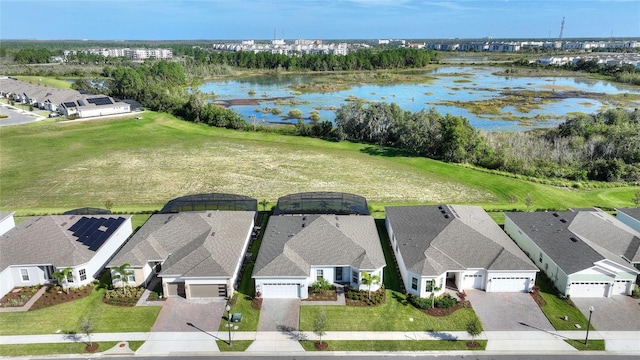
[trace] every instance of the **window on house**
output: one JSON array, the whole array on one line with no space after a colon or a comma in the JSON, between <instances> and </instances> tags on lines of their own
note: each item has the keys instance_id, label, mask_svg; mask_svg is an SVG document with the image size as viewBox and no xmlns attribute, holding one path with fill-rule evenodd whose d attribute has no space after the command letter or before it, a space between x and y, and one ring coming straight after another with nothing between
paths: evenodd
<instances>
[{"instance_id":1,"label":"window on house","mask_svg":"<svg viewBox=\"0 0 640 360\"><path fill-rule=\"evenodd\" d=\"M132 272L127 275L127 281L128 283L133 282L135 282L135 274Z\"/></svg>"},{"instance_id":2,"label":"window on house","mask_svg":"<svg viewBox=\"0 0 640 360\"><path fill-rule=\"evenodd\" d=\"M28 270L29 269L20 269L22 280L23 282L27 282L30 281Z\"/></svg>"},{"instance_id":3,"label":"window on house","mask_svg":"<svg viewBox=\"0 0 640 360\"><path fill-rule=\"evenodd\" d=\"M316 269L316 279L319 280L324 278L323 275L323 271L322 269L318 269L317 271Z\"/></svg>"},{"instance_id":4,"label":"window on house","mask_svg":"<svg viewBox=\"0 0 640 360\"><path fill-rule=\"evenodd\" d=\"M341 267L337 267L335 270L336 276L336 281L338 281L338 282L343 280L343 271Z\"/></svg>"},{"instance_id":5,"label":"window on house","mask_svg":"<svg viewBox=\"0 0 640 360\"><path fill-rule=\"evenodd\" d=\"M353 271L352 276L352 282L355 283L359 283L359 272L357 271Z\"/></svg>"},{"instance_id":6,"label":"window on house","mask_svg":"<svg viewBox=\"0 0 640 360\"><path fill-rule=\"evenodd\" d=\"M540 264L542 261L542 252L540 252L539 259Z\"/></svg>"},{"instance_id":7,"label":"window on house","mask_svg":"<svg viewBox=\"0 0 640 360\"><path fill-rule=\"evenodd\" d=\"M80 280L82 281L86 280L87 276L86 278L86 270L84 269L80 269L79 272Z\"/></svg>"},{"instance_id":8,"label":"window on house","mask_svg":"<svg viewBox=\"0 0 640 360\"><path fill-rule=\"evenodd\" d=\"M418 288L418 279L414 277L412 277L412 282L411 287L413 290L417 290Z\"/></svg>"},{"instance_id":9,"label":"window on house","mask_svg":"<svg viewBox=\"0 0 640 360\"><path fill-rule=\"evenodd\" d=\"M434 280L427 280L425 283L425 291L428 292L432 292L434 287Z\"/></svg>"}]
</instances>

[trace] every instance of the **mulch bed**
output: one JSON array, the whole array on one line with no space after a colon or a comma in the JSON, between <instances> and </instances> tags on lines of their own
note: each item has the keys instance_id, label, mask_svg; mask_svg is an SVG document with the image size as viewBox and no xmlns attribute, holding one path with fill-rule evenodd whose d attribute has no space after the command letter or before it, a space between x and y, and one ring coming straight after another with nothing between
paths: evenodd
<instances>
[{"instance_id":1,"label":"mulch bed","mask_svg":"<svg viewBox=\"0 0 640 360\"><path fill-rule=\"evenodd\" d=\"M94 343L91 345L87 345L85 349L86 349L87 352L92 353L96 352L98 350L99 346L99 344L98 343Z\"/></svg>"},{"instance_id":2,"label":"mulch bed","mask_svg":"<svg viewBox=\"0 0 640 360\"><path fill-rule=\"evenodd\" d=\"M35 310L52 306L83 298L90 295L93 290L93 286L88 285L75 289L69 289L69 294L57 287L49 286L48 288L43 294L33 305L29 310Z\"/></svg>"},{"instance_id":3,"label":"mulch bed","mask_svg":"<svg viewBox=\"0 0 640 360\"><path fill-rule=\"evenodd\" d=\"M466 344L467 347L471 348L475 348L480 347L480 343L475 341L467 341Z\"/></svg>"},{"instance_id":4,"label":"mulch bed","mask_svg":"<svg viewBox=\"0 0 640 360\"><path fill-rule=\"evenodd\" d=\"M348 306L377 306L386 303L386 292L383 290L379 290L382 294L382 298L380 302L376 303L374 299L377 293L378 292L371 292L371 299L368 298L368 295L363 295L362 299L352 299L348 296L345 296L345 304Z\"/></svg>"},{"instance_id":5,"label":"mulch bed","mask_svg":"<svg viewBox=\"0 0 640 360\"><path fill-rule=\"evenodd\" d=\"M337 301L337 294L336 290L328 290L322 293L313 293L310 288L308 292L308 298L306 299L301 300L304 301Z\"/></svg>"},{"instance_id":6,"label":"mulch bed","mask_svg":"<svg viewBox=\"0 0 640 360\"><path fill-rule=\"evenodd\" d=\"M318 350L326 350L328 348L328 344L327 343L323 341L322 343L318 342L315 342L315 348Z\"/></svg>"},{"instance_id":7,"label":"mulch bed","mask_svg":"<svg viewBox=\"0 0 640 360\"><path fill-rule=\"evenodd\" d=\"M432 308L427 310L421 309L421 311L431 316L447 316L451 314L459 309L468 308L472 308L471 303L468 301L460 301L457 303L452 307L447 309L443 308Z\"/></svg>"},{"instance_id":8,"label":"mulch bed","mask_svg":"<svg viewBox=\"0 0 640 360\"><path fill-rule=\"evenodd\" d=\"M261 309L263 298L254 298L251 303L252 308L256 309L257 310L261 310Z\"/></svg>"},{"instance_id":9,"label":"mulch bed","mask_svg":"<svg viewBox=\"0 0 640 360\"><path fill-rule=\"evenodd\" d=\"M546 305L546 302L539 293L539 291L534 291L530 293L535 302L537 303L539 307L542 307Z\"/></svg>"},{"instance_id":10,"label":"mulch bed","mask_svg":"<svg viewBox=\"0 0 640 360\"><path fill-rule=\"evenodd\" d=\"M27 302L36 294L40 287L41 286L30 286L26 287L17 287L15 288L0 299L0 307L19 307L23 306Z\"/></svg>"}]
</instances>

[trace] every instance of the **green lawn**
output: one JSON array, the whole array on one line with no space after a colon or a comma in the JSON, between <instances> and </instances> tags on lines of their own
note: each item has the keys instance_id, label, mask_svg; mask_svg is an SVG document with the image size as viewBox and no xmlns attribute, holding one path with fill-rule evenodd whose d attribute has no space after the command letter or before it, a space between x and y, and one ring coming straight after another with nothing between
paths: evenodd
<instances>
[{"instance_id":1,"label":"green lawn","mask_svg":"<svg viewBox=\"0 0 640 360\"><path fill-rule=\"evenodd\" d=\"M426 315L408 303L403 294L388 289L386 293L387 299L385 304L373 307L357 306L302 306L300 312L300 331L313 331L313 324L320 310L324 310L327 316L326 325L326 331L465 331L465 324L476 315L472 309L461 309L446 317L438 317Z\"/></svg>"},{"instance_id":2,"label":"green lawn","mask_svg":"<svg viewBox=\"0 0 640 360\"><path fill-rule=\"evenodd\" d=\"M40 85L50 87L62 89L70 89L72 84L71 82L51 77L37 76L30 76L21 75L17 76L13 76L19 80L36 85Z\"/></svg>"},{"instance_id":3,"label":"green lawn","mask_svg":"<svg viewBox=\"0 0 640 360\"><path fill-rule=\"evenodd\" d=\"M404 292L401 278L395 266L396 261L392 251L387 232L384 219L376 219L375 221L379 236L380 236L381 243L387 266L384 268L383 275L383 282L386 289L393 290L399 292Z\"/></svg>"},{"instance_id":4,"label":"green lawn","mask_svg":"<svg viewBox=\"0 0 640 360\"><path fill-rule=\"evenodd\" d=\"M577 340L569 339L564 341L568 343L578 350L583 351L605 351L605 340L589 340L586 346L584 343L584 340Z\"/></svg>"},{"instance_id":5,"label":"green lawn","mask_svg":"<svg viewBox=\"0 0 640 360\"><path fill-rule=\"evenodd\" d=\"M630 187L590 190L568 189L531 182L419 157L405 156L400 152L370 145L329 141L272 133L234 131L181 121L167 114L145 112L142 120L126 119L102 120L72 123L47 120L26 125L0 128L0 208L15 211L20 215L61 212L76 207L103 207L106 200L114 201L113 212L151 212L159 209L170 199L187 194L210 192L227 192L247 195L274 204L278 197L290 193L321 190L350 192L365 196L372 205L375 217L383 217L381 210L386 204L457 203L475 204L491 210L525 209L524 200L530 192L533 196L533 208L554 209L597 206L607 208L631 206L633 195L640 187Z\"/></svg>"},{"instance_id":6,"label":"green lawn","mask_svg":"<svg viewBox=\"0 0 640 360\"><path fill-rule=\"evenodd\" d=\"M86 350L87 343L83 342L74 342L72 343L48 343L26 344L22 344L0 345L0 356L16 356L39 355L70 354L89 354ZM119 342L96 342L100 345L97 352L103 352L117 345Z\"/></svg>"},{"instance_id":7,"label":"green lawn","mask_svg":"<svg viewBox=\"0 0 640 360\"><path fill-rule=\"evenodd\" d=\"M479 340L475 341L481 346L472 348L467 347L466 341L433 340L423 341L416 341L408 340L404 341L390 340L380 340L350 341L347 340L343 341L322 341L328 344L328 348L323 351L415 351L456 350L485 350L487 341L485 340ZM306 351L318 351L315 346L315 341L304 340L299 342Z\"/></svg>"},{"instance_id":8,"label":"green lawn","mask_svg":"<svg viewBox=\"0 0 640 360\"><path fill-rule=\"evenodd\" d=\"M541 307L541 309L552 325L556 330L579 330L583 331L587 328L588 321L578 308L570 304L565 300L558 297L558 292L555 288L550 280L542 273L538 273L536 280L536 284L540 289L540 294L547 304ZM573 324L578 324L582 327L578 329ZM565 315L568 316L568 321L563 320ZM589 329L594 330L593 324Z\"/></svg>"},{"instance_id":9,"label":"green lawn","mask_svg":"<svg viewBox=\"0 0 640 360\"><path fill-rule=\"evenodd\" d=\"M161 308L153 306L145 307L121 307L104 304L102 299L105 289L94 289L91 295L85 298L62 304L34 311L10 313L0 313L0 335L52 334L59 332L64 333L81 333L80 326L85 317L90 320L96 333L111 332L149 332L155 321Z\"/></svg>"},{"instance_id":10,"label":"green lawn","mask_svg":"<svg viewBox=\"0 0 640 360\"><path fill-rule=\"evenodd\" d=\"M253 340L245 340L233 341L231 346L225 341L220 340L216 340L216 343L221 352L242 352L246 350L253 342Z\"/></svg>"}]
</instances>

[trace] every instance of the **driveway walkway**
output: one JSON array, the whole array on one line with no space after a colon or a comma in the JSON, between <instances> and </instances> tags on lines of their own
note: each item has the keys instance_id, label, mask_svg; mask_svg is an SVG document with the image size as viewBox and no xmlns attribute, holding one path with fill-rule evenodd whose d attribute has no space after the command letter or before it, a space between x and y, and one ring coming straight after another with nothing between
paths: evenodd
<instances>
[{"instance_id":1,"label":"driveway walkway","mask_svg":"<svg viewBox=\"0 0 640 360\"><path fill-rule=\"evenodd\" d=\"M205 331L217 331L219 327L226 303L225 300L187 300L183 298L178 298L172 297L164 301L163 307L152 329L152 332L182 332Z\"/></svg>"},{"instance_id":2,"label":"driveway walkway","mask_svg":"<svg viewBox=\"0 0 640 360\"><path fill-rule=\"evenodd\" d=\"M292 331L297 331L299 328L300 299L268 299L263 299L258 328L258 331L265 331L269 332L274 331L279 331L283 332Z\"/></svg>"},{"instance_id":3,"label":"driveway walkway","mask_svg":"<svg viewBox=\"0 0 640 360\"><path fill-rule=\"evenodd\" d=\"M572 297L571 299L574 303L587 318L589 317L589 306L594 306L591 322L595 328L600 331L640 331L640 299L634 299L628 296L613 296L610 298L580 298ZM640 339L637 340L640 344Z\"/></svg>"},{"instance_id":4,"label":"driveway walkway","mask_svg":"<svg viewBox=\"0 0 640 360\"><path fill-rule=\"evenodd\" d=\"M489 293L479 290L465 290L468 299L483 325L484 331L527 331L535 329L547 331L555 330L533 299L529 293Z\"/></svg>"}]
</instances>

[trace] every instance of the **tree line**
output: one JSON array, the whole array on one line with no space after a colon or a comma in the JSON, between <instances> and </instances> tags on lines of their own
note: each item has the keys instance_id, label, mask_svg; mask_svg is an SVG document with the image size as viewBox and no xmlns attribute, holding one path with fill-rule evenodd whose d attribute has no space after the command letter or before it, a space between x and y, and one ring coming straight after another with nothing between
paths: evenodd
<instances>
[{"instance_id":1,"label":"tree line","mask_svg":"<svg viewBox=\"0 0 640 360\"><path fill-rule=\"evenodd\" d=\"M494 170L541 178L559 178L577 181L592 180L615 182L621 181L640 182L640 110L609 109L590 115L579 114L570 116L566 121L555 128L524 132L514 132L482 133L472 127L465 117L438 114L434 109L415 112L403 111L395 104L353 102L342 106L336 112L336 128L333 134L336 138L393 147L409 153L455 163L467 163Z\"/></svg>"}]
</instances>

